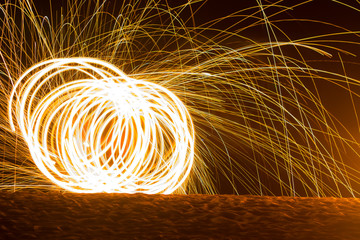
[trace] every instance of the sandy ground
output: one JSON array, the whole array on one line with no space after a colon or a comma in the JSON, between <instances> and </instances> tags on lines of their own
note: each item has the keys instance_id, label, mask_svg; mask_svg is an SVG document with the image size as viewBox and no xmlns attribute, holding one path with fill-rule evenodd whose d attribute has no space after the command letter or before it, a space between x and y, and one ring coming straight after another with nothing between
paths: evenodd
<instances>
[{"instance_id":1,"label":"sandy ground","mask_svg":"<svg viewBox=\"0 0 360 240\"><path fill-rule=\"evenodd\" d=\"M6 191L0 192L0 239L293 239L360 239L360 199L269 197L221 195L175 195L83 194L63 193L55 191L45 192L37 190L22 190L14 193Z\"/></svg>"}]
</instances>

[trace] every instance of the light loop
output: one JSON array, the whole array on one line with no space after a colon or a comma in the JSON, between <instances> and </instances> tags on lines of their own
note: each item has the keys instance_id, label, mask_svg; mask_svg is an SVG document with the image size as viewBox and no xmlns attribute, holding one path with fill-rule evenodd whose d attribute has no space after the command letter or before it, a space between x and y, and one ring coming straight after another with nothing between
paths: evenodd
<instances>
[{"instance_id":1,"label":"light loop","mask_svg":"<svg viewBox=\"0 0 360 240\"><path fill-rule=\"evenodd\" d=\"M194 126L185 105L173 93L161 86L147 81L132 79L114 66L101 60L90 58L69 58L48 60L35 65L26 71L15 84L9 100L9 118L13 131L18 127L27 143L33 159L38 168L52 181L65 189L75 192L83 192L162 193L167 194L173 192L185 182L193 164L194 154Z\"/></svg>"}]
</instances>

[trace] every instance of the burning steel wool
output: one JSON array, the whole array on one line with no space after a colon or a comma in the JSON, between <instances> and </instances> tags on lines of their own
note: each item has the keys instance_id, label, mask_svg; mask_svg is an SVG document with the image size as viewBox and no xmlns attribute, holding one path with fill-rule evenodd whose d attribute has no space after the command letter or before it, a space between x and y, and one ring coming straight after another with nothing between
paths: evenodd
<instances>
[{"instance_id":1,"label":"burning steel wool","mask_svg":"<svg viewBox=\"0 0 360 240\"><path fill-rule=\"evenodd\" d=\"M12 129L15 130L15 124L19 127L28 146L33 160L42 173L59 186L74 192L113 192L171 193L185 182L193 163L194 153L194 128L189 114L183 103L170 91L156 84L131 78L114 66L101 60L89 58L70 58L66 59L55 59L39 63L27 70L16 82L9 99L9 118ZM65 83L62 78L68 79Z\"/></svg>"}]
</instances>

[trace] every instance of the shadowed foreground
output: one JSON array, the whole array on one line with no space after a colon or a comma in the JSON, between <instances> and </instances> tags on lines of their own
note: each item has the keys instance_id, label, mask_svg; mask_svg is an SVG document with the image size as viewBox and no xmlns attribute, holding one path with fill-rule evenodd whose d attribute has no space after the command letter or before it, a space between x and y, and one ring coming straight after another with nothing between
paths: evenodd
<instances>
[{"instance_id":1,"label":"shadowed foreground","mask_svg":"<svg viewBox=\"0 0 360 240\"><path fill-rule=\"evenodd\" d=\"M301 198L218 195L173 195L85 194L63 193L55 191L45 192L37 190L22 190L14 193L5 191L0 192L0 239L360 239L360 199L342 198Z\"/></svg>"}]
</instances>

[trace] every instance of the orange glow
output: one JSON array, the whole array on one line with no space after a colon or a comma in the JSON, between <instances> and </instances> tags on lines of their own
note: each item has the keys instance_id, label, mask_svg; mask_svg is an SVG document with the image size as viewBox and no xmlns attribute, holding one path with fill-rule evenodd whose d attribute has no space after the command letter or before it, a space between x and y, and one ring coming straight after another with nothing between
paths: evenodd
<instances>
[{"instance_id":1,"label":"orange glow","mask_svg":"<svg viewBox=\"0 0 360 240\"><path fill-rule=\"evenodd\" d=\"M67 58L44 61L28 69L17 81L10 96L8 113L12 130L18 127L27 143L34 162L44 175L61 187L74 192L84 192L161 193L170 194L183 184L190 172L194 157L194 126L185 105L172 93L163 87L153 83L130 78L116 67L106 62L91 58Z\"/></svg>"}]
</instances>

